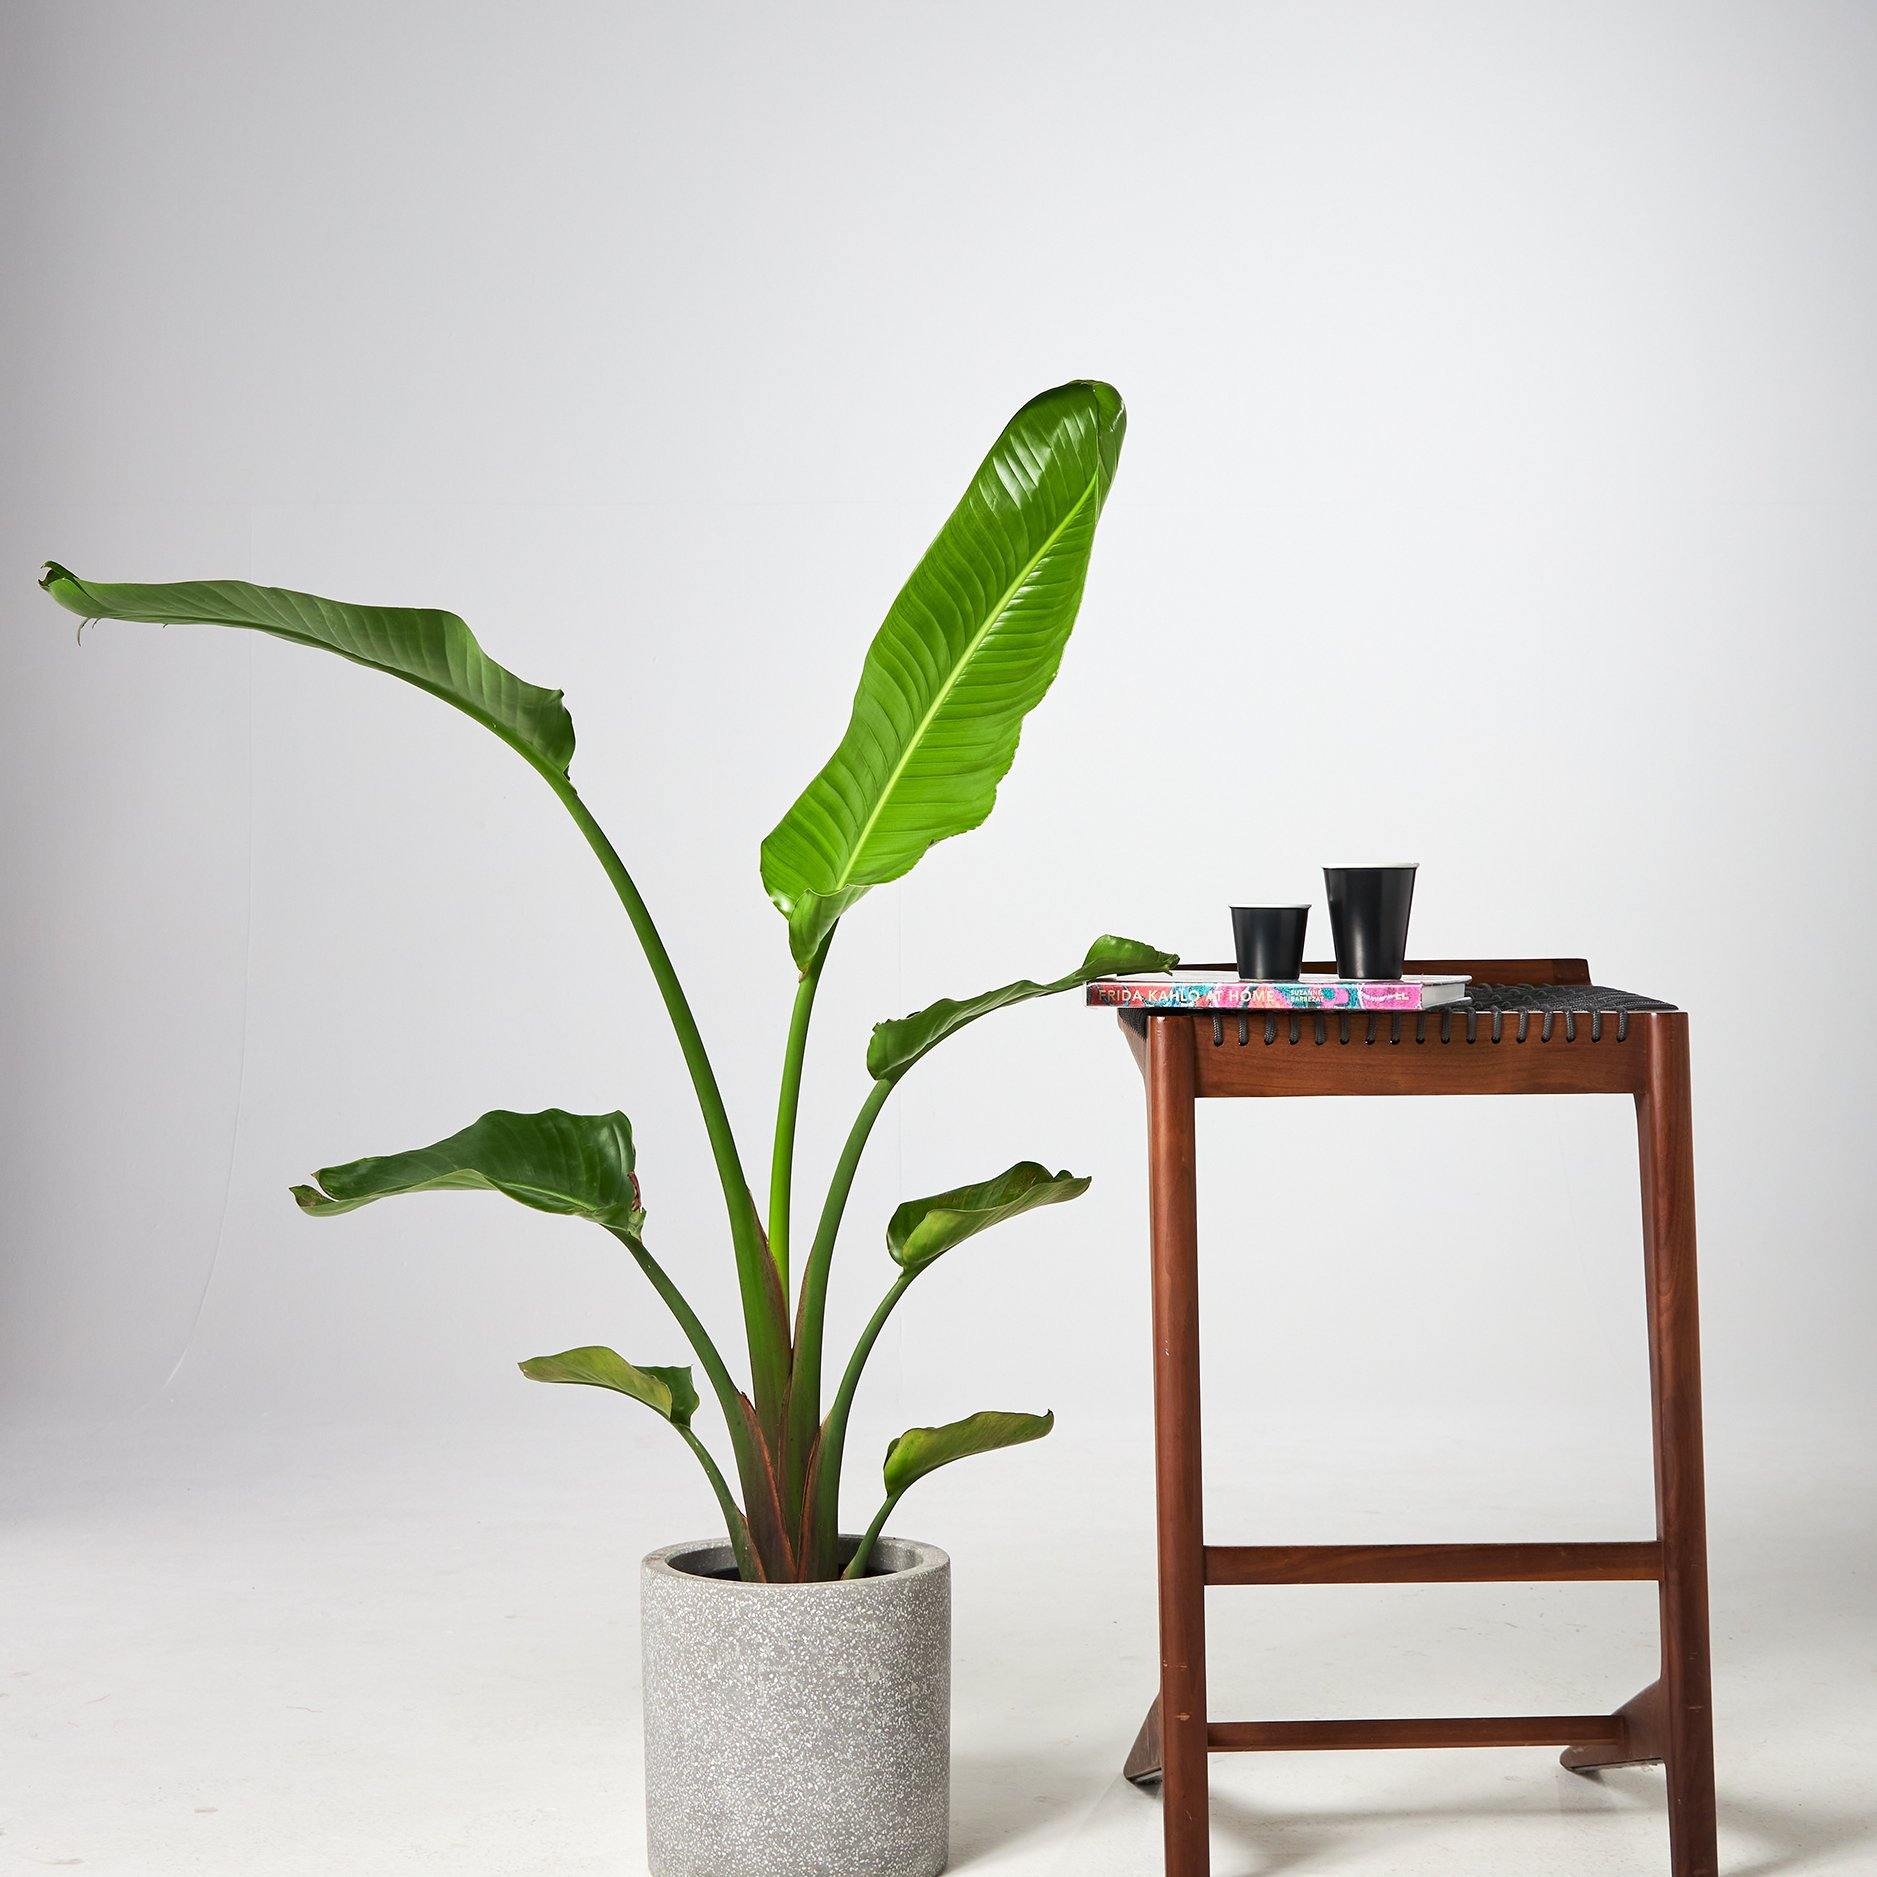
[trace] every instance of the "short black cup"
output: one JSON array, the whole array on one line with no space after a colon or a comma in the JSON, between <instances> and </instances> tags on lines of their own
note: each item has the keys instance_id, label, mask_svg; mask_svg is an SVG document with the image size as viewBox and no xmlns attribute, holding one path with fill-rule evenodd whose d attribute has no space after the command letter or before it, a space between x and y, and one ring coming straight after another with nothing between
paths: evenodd
<instances>
[{"instance_id":1,"label":"short black cup","mask_svg":"<svg viewBox=\"0 0 1877 1877\"><path fill-rule=\"evenodd\" d=\"M1288 981L1296 979L1302 971L1308 906L1231 908L1237 971L1241 979Z\"/></svg>"},{"instance_id":2,"label":"short black cup","mask_svg":"<svg viewBox=\"0 0 1877 1877\"><path fill-rule=\"evenodd\" d=\"M1403 976L1416 865L1324 868L1337 972L1344 979L1393 980Z\"/></svg>"}]
</instances>

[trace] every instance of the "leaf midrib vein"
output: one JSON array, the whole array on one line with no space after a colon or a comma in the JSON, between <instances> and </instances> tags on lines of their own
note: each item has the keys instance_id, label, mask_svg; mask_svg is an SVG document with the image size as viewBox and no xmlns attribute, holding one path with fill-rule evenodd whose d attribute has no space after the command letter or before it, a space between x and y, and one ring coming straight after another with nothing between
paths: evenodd
<instances>
[{"instance_id":1,"label":"leaf midrib vein","mask_svg":"<svg viewBox=\"0 0 1877 1877\"><path fill-rule=\"evenodd\" d=\"M1090 498L1100 481L1099 462L1079 496L1006 589L962 652L913 731L879 793L874 806L855 837L847 859L833 884L832 891L838 892L852 883L853 870L867 841L911 761L912 755L958 682L962 674L1010 602Z\"/></svg>"}]
</instances>

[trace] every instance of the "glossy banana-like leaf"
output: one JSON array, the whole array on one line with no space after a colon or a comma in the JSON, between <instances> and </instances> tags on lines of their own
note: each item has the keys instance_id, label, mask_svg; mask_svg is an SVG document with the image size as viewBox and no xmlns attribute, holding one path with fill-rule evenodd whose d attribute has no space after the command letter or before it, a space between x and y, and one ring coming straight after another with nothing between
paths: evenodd
<instances>
[{"instance_id":1,"label":"glossy banana-like leaf","mask_svg":"<svg viewBox=\"0 0 1877 1877\"><path fill-rule=\"evenodd\" d=\"M882 1472L888 1498L896 1500L914 1483L939 1468L958 1460L1042 1438L1053 1428L1053 1411L1042 1415L1005 1411L984 1411L955 1422L936 1427L909 1428L889 1444Z\"/></svg>"},{"instance_id":2,"label":"glossy banana-like leaf","mask_svg":"<svg viewBox=\"0 0 1877 1877\"><path fill-rule=\"evenodd\" d=\"M421 1191L477 1189L496 1191L539 1211L588 1219L635 1239L643 1227L630 1124L621 1112L589 1117L552 1109L534 1114L492 1111L451 1137L427 1147L320 1169L313 1184L292 1187L294 1199L309 1215L337 1214L385 1197Z\"/></svg>"},{"instance_id":3,"label":"glossy banana-like leaf","mask_svg":"<svg viewBox=\"0 0 1877 1877\"><path fill-rule=\"evenodd\" d=\"M1126 423L1121 398L1109 385L1078 380L1039 395L1014 415L894 603L867 653L848 729L832 758L762 845L764 887L788 918L794 959L805 971L837 919L869 887L904 875L933 843L975 828L990 814L998 784L1013 762L1023 721L1052 683L1080 604L1097 521L1114 475Z\"/></svg>"},{"instance_id":4,"label":"glossy banana-like leaf","mask_svg":"<svg viewBox=\"0 0 1877 1877\"><path fill-rule=\"evenodd\" d=\"M57 602L82 618L241 627L327 651L404 680L448 702L487 727L544 770L565 779L574 751L574 729L560 692L529 684L486 656L462 618L441 610L348 604L298 592L237 581L193 581L160 585L84 582L57 563L47 563L40 583Z\"/></svg>"},{"instance_id":5,"label":"glossy banana-like leaf","mask_svg":"<svg viewBox=\"0 0 1877 1877\"><path fill-rule=\"evenodd\" d=\"M882 1022L873 1028L867 1052L867 1068L877 1080L895 1080L941 1041L976 1019L1011 1005L1081 986L1099 978L1134 972L1169 970L1177 963L1177 956L1127 938L1105 935L1094 942L1081 964L1065 975L1047 982L1021 979L965 1000L941 1000L903 1018Z\"/></svg>"},{"instance_id":6,"label":"glossy banana-like leaf","mask_svg":"<svg viewBox=\"0 0 1877 1877\"><path fill-rule=\"evenodd\" d=\"M893 1214L887 1226L887 1245L892 1258L908 1271L920 1271L959 1243L1001 1222L1040 1207L1077 1198L1088 1189L1091 1180L1064 1171L1053 1173L1039 1163L1028 1161L1016 1164L992 1179L903 1203Z\"/></svg>"},{"instance_id":7,"label":"glossy banana-like leaf","mask_svg":"<svg viewBox=\"0 0 1877 1877\"><path fill-rule=\"evenodd\" d=\"M637 1367L606 1346L585 1346L555 1355L532 1358L518 1364L523 1375L540 1382L586 1385L614 1390L646 1405L681 1429L689 1427L700 1402L689 1367Z\"/></svg>"}]
</instances>

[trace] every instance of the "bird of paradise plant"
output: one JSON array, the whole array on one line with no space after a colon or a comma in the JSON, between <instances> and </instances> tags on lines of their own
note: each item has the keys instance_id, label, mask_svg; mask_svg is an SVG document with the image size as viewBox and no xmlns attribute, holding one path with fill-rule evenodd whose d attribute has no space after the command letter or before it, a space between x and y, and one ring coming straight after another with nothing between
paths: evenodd
<instances>
[{"instance_id":1,"label":"bird of paradise plant","mask_svg":"<svg viewBox=\"0 0 1877 1877\"><path fill-rule=\"evenodd\" d=\"M488 658L461 618L444 611L349 604L233 580L144 585L91 583L49 563L41 585L81 618L239 626L326 651L410 682L479 721L541 775L603 866L641 946L687 1066L722 1188L741 1301L750 1382L744 1387L650 1244L626 1116L494 1111L431 1146L324 1168L292 1194L306 1214L331 1216L395 1194L465 1188L492 1190L540 1211L593 1221L621 1242L676 1320L722 1412L740 1495L695 1428L700 1398L689 1367L636 1366L605 1346L583 1347L521 1363L531 1379L614 1389L659 1413L697 1456L717 1499L741 1576L750 1581L816 1581L862 1574L884 1521L910 1485L943 1464L1046 1435L1054 1416L998 1411L901 1433L885 1454L883 1505L857 1546L840 1538L839 1499L849 1418L868 1357L885 1323L915 1279L961 1242L1019 1214L1080 1196L1089 1181L1025 1160L988 1179L901 1204L886 1225L886 1248L898 1269L828 1398L824 1393L824 1331L830 1273L850 1193L872 1130L899 1081L933 1048L982 1016L1119 971L1166 968L1173 958L1136 941L1103 936L1074 967L1047 982L1023 979L876 1026L865 1057L871 1083L834 1167L798 1272L794 1247L793 1171L798 1108L811 1015L838 922L870 888L905 875L932 844L981 824L1014 757L1023 720L1052 683L1080 605L1093 539L1125 435L1124 405L1111 386L1075 381L1039 395L1013 416L885 618L865 659L851 720L837 750L761 846L762 881L785 918L798 977L774 1123L766 1221L756 1205L710 1057L676 970L630 871L570 779L575 733L561 694L525 682Z\"/></svg>"}]
</instances>

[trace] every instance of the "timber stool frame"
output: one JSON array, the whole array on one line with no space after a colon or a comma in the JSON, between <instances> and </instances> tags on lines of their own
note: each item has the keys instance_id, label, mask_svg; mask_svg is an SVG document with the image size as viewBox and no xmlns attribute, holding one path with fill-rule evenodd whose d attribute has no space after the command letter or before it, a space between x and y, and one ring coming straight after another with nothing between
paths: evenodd
<instances>
[{"instance_id":1,"label":"timber stool frame","mask_svg":"<svg viewBox=\"0 0 1877 1877\"><path fill-rule=\"evenodd\" d=\"M1121 1012L1121 1022L1147 1084L1161 1685L1124 1770L1137 1785L1163 1780L1166 1877L1209 1877L1209 1753L1350 1748L1558 1745L1573 1772L1648 1762L1666 1763L1672 1877L1717 1877L1687 1013L1663 1003L1593 986L1580 959L1413 962L1410 972L1468 976L1471 1005L1396 1016L1359 1012ZM1657 1526L1653 1539L1626 1543L1214 1546L1204 1540L1194 1104L1207 1097L1614 1093L1634 1098L1639 1138ZM1660 1586L1661 1675L1615 1713L1552 1717L1213 1722L1207 1711L1204 1596L1207 1585L1652 1580Z\"/></svg>"}]
</instances>

